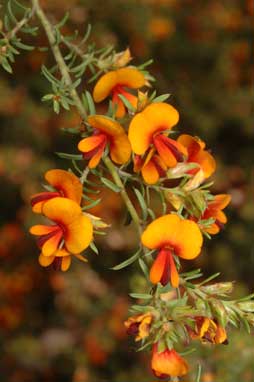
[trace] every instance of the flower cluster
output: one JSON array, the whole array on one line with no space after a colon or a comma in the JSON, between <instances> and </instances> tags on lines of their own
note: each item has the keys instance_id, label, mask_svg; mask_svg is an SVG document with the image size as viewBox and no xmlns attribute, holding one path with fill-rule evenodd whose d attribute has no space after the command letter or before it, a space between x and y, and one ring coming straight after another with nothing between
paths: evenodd
<instances>
[{"instance_id":1,"label":"flower cluster","mask_svg":"<svg viewBox=\"0 0 254 382\"><path fill-rule=\"evenodd\" d=\"M93 236L93 226L90 218L84 215L80 206L82 195L82 185L78 178L73 174L63 170L56 169L50 170L45 174L45 178L50 186L51 191L42 192L32 196L31 200L32 208L35 213L40 213L51 222L49 224L41 225L35 225L30 228L30 233L38 237L37 244L41 251L39 258L39 264L45 267L53 264L55 268L64 271L68 270L71 263L71 255L73 255L81 260L86 261L84 257L79 254L88 247L92 240Z\"/></svg>"},{"instance_id":2,"label":"flower cluster","mask_svg":"<svg viewBox=\"0 0 254 382\"><path fill-rule=\"evenodd\" d=\"M129 65L130 51L126 51L115 55L95 84L92 95L86 91L86 107L80 131L81 137L76 149L82 154L62 154L63 158L71 159L76 171L80 172L80 179L72 173L61 170L51 170L46 173L47 191L34 195L31 200L33 211L51 220L51 225L35 225L29 231L38 237L38 245L41 250L39 261L43 267L52 264L64 271L68 269L73 255L84 261L80 253L90 245L93 238L93 225L91 215L82 211L81 204L83 188L97 185L87 178L90 173L102 185L120 194L139 235L140 246L135 255L117 265L114 269L121 269L138 259L151 287L148 294L137 294L134 298L147 299L150 303L133 306L133 311L138 313L131 316L125 323L128 334L135 336L135 341L141 342L142 347L150 346L152 350L151 369L156 377L164 379L180 377L188 373L189 367L186 361L177 350L180 343L184 346L194 340L199 340L203 343L227 344L226 324L233 321L238 325L233 306L221 299L232 291L232 284L225 290L224 285L218 283L211 294L208 286L195 285L189 281L202 276L197 270L188 274L181 273L181 260L193 260L201 254L204 238L219 233L228 219L222 210L230 203L230 196L226 194L213 195L206 180L215 172L216 164L215 160L203 141L197 137L182 133L178 134L176 128L179 121L179 113L173 105L165 102L167 95L156 97L156 93L149 94L151 76L141 68ZM159 213L152 209L151 192L159 195L163 210ZM83 196L86 200L85 210L91 208L102 201L88 197L89 193ZM96 105L103 110L102 114L96 112ZM77 158L83 164L81 169L77 163Z\"/></svg>"}]
</instances>

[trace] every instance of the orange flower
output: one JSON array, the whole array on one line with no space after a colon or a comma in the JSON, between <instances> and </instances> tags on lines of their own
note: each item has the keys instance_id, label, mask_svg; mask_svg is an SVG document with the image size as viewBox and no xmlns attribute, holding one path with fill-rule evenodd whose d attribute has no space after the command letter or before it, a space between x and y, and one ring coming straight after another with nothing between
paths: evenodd
<instances>
[{"instance_id":1,"label":"orange flower","mask_svg":"<svg viewBox=\"0 0 254 382\"><path fill-rule=\"evenodd\" d=\"M112 93L112 100L113 104L117 105L116 118L122 118L125 114L125 107L122 101L119 97L119 95L123 95L136 109L137 105L137 97L128 92L128 89L136 89L140 88L145 85L146 81L144 75L140 71L135 68L131 67L125 67L107 73L100 78L96 84L93 93L93 97L95 102L100 102L107 98Z\"/></svg>"},{"instance_id":2,"label":"orange flower","mask_svg":"<svg viewBox=\"0 0 254 382\"><path fill-rule=\"evenodd\" d=\"M202 181L207 178L211 176L214 172L216 168L216 163L213 157L205 148L205 143L201 140L195 137L185 134L178 137L177 142L183 145L187 150L188 155L187 160L188 163L194 163L198 164L198 167L188 171L189 175L190 174L196 175L200 170L202 173Z\"/></svg>"},{"instance_id":3,"label":"orange flower","mask_svg":"<svg viewBox=\"0 0 254 382\"><path fill-rule=\"evenodd\" d=\"M156 377L160 378L173 377L177 377L182 376L188 373L188 365L186 361L173 349L167 349L161 352L158 352L158 345L157 343L153 345L152 354L151 366L152 370Z\"/></svg>"},{"instance_id":4,"label":"orange flower","mask_svg":"<svg viewBox=\"0 0 254 382\"><path fill-rule=\"evenodd\" d=\"M46 172L45 176L45 180L56 190L54 191L43 192L33 195L31 198L31 203L33 212L37 213L41 213L43 204L48 200L59 196L63 197L68 198L75 201L76 203L80 204L82 196L82 185L78 177L76 177L73 173L58 169L54 169Z\"/></svg>"},{"instance_id":5,"label":"orange flower","mask_svg":"<svg viewBox=\"0 0 254 382\"><path fill-rule=\"evenodd\" d=\"M198 317L195 317L195 326L194 330L188 327L188 331L192 339L199 339L203 341L204 342L209 342L215 344L227 343L227 335L225 330L223 327L216 323L216 321L207 317L200 316L196 316Z\"/></svg>"},{"instance_id":6,"label":"orange flower","mask_svg":"<svg viewBox=\"0 0 254 382\"><path fill-rule=\"evenodd\" d=\"M148 151L147 155L142 158L141 156L137 155L134 158L134 171L137 172L141 171L142 176L146 183L151 184L155 184L159 179L161 177L165 176L167 168L167 167L161 158L158 154L155 154L155 150L156 149L152 148Z\"/></svg>"},{"instance_id":7,"label":"orange flower","mask_svg":"<svg viewBox=\"0 0 254 382\"><path fill-rule=\"evenodd\" d=\"M135 341L139 341L145 338L149 335L150 328L153 317L151 313L147 312L149 313L140 314L135 316L129 317L127 321L124 322L124 324L127 329L127 334L131 335L135 335Z\"/></svg>"},{"instance_id":8,"label":"orange flower","mask_svg":"<svg viewBox=\"0 0 254 382\"><path fill-rule=\"evenodd\" d=\"M160 283L165 286L170 281L172 286L176 288L179 284L179 276L175 264L173 255L179 256L180 258L187 259L193 259L199 255L203 241L202 235L196 223L190 220L181 219L178 215L173 214L169 214L161 217L150 223L142 235L141 240L144 246L148 247L150 249L157 249L159 252L150 270L150 281L155 284Z\"/></svg>"},{"instance_id":9,"label":"orange flower","mask_svg":"<svg viewBox=\"0 0 254 382\"><path fill-rule=\"evenodd\" d=\"M167 167L174 167L180 161L184 161L184 155L187 155L187 150L183 145L168 137L166 131L170 130L179 121L179 115L176 109L171 105L164 103L153 103L148 106L141 112L135 115L130 124L128 136L134 153L140 156L144 155L149 149L146 159L142 159L142 165L140 169L146 182L150 184L156 183L161 175L161 170L165 171Z\"/></svg>"},{"instance_id":10,"label":"orange flower","mask_svg":"<svg viewBox=\"0 0 254 382\"><path fill-rule=\"evenodd\" d=\"M208 227L204 227L203 230L210 234L217 234L227 221L227 217L226 216L222 210L223 209L229 204L231 200L231 196L227 194L220 194L215 196L213 201L209 201L206 209L201 217L201 220L203 220L211 218L215 219L214 223L213 223Z\"/></svg>"},{"instance_id":11,"label":"orange flower","mask_svg":"<svg viewBox=\"0 0 254 382\"><path fill-rule=\"evenodd\" d=\"M82 152L85 159L90 159L88 166L91 168L95 168L98 164L103 154L107 144L109 144L109 149L111 158L114 162L118 164L122 164L126 163L129 159L131 154L131 149L129 141L127 136L122 126L117 122L107 117L99 115L88 116L87 122L95 129L94 135L90 137L84 139L80 141L78 145L78 149Z\"/></svg>"},{"instance_id":12,"label":"orange flower","mask_svg":"<svg viewBox=\"0 0 254 382\"><path fill-rule=\"evenodd\" d=\"M70 264L70 253L80 258L83 258L78 254L88 247L92 239L93 231L93 227L90 219L83 214L79 205L72 200L60 197L56 197L44 203L42 207L42 212L44 216L51 220L54 224L50 225L35 225L30 228L30 233L39 237L37 242L41 252L39 259L40 264L43 266L47 266L54 262L55 259L61 261L61 266L62 270L67 270Z\"/></svg>"}]
</instances>

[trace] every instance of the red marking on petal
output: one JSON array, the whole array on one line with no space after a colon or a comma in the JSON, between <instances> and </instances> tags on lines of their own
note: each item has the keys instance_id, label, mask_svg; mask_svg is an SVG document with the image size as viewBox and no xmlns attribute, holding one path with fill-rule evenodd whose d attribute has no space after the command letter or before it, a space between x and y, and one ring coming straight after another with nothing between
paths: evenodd
<instances>
[{"instance_id":1,"label":"red marking on petal","mask_svg":"<svg viewBox=\"0 0 254 382\"><path fill-rule=\"evenodd\" d=\"M44 235L42 235L36 240L38 241L36 241L39 248L43 248L42 247L45 243L46 242L54 236L60 233L63 230L57 225L56 224L56 229L49 233Z\"/></svg>"},{"instance_id":2,"label":"red marking on petal","mask_svg":"<svg viewBox=\"0 0 254 382\"><path fill-rule=\"evenodd\" d=\"M101 136L101 140L99 144L93 149L87 152L83 152L83 155L84 159L90 159L94 156L100 151L104 151L105 148L108 140L107 136L104 134L100 134ZM97 135L96 133L95 135Z\"/></svg>"},{"instance_id":3,"label":"red marking on petal","mask_svg":"<svg viewBox=\"0 0 254 382\"><path fill-rule=\"evenodd\" d=\"M53 269L56 271L60 271L61 269L62 257L55 257L54 261L53 262Z\"/></svg>"},{"instance_id":4,"label":"red marking on petal","mask_svg":"<svg viewBox=\"0 0 254 382\"><path fill-rule=\"evenodd\" d=\"M32 197L30 202L31 204L31 206L33 206L38 203L42 201L45 201L55 197L61 196L59 192L43 192L39 194L38 194L33 197Z\"/></svg>"},{"instance_id":5,"label":"red marking on petal","mask_svg":"<svg viewBox=\"0 0 254 382\"><path fill-rule=\"evenodd\" d=\"M216 219L214 223L220 228L218 229L224 229L225 227L226 226L222 223L217 219Z\"/></svg>"},{"instance_id":6,"label":"red marking on petal","mask_svg":"<svg viewBox=\"0 0 254 382\"><path fill-rule=\"evenodd\" d=\"M160 177L164 177L166 173L165 169L161 167L160 163L156 156L153 156L152 161L153 162Z\"/></svg>"},{"instance_id":7,"label":"red marking on petal","mask_svg":"<svg viewBox=\"0 0 254 382\"><path fill-rule=\"evenodd\" d=\"M156 136L155 135L154 140L156 146L156 142L164 145L169 149L174 156L178 162L182 162L184 159L183 153L179 150L177 142L167 137L163 134L160 134Z\"/></svg>"},{"instance_id":8,"label":"red marking on petal","mask_svg":"<svg viewBox=\"0 0 254 382\"><path fill-rule=\"evenodd\" d=\"M167 285L170 279L170 255L172 258L172 256L169 250L164 250L165 254L165 261L163 273L160 281L163 286Z\"/></svg>"}]
</instances>

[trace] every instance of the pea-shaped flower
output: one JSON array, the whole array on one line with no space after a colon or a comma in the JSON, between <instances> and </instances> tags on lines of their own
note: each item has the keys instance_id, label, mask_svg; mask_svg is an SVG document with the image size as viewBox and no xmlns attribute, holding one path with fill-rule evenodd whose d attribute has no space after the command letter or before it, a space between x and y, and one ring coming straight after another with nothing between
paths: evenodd
<instances>
[{"instance_id":1,"label":"pea-shaped flower","mask_svg":"<svg viewBox=\"0 0 254 382\"><path fill-rule=\"evenodd\" d=\"M160 283L165 286L170 280L172 286L176 288L179 284L179 276L174 259L174 255L184 259L190 260L195 258L199 255L203 241L202 235L197 224L191 220L181 219L177 214L169 214L158 218L148 225L148 226L143 233L141 238L143 245L151 249L157 249L158 253L150 271L150 281L155 284Z\"/></svg>"},{"instance_id":2,"label":"pea-shaped flower","mask_svg":"<svg viewBox=\"0 0 254 382\"><path fill-rule=\"evenodd\" d=\"M163 351L159 352L157 343L153 345L151 365L152 370L156 377L161 378L175 377L179 377L184 375L188 373L189 368L187 362L173 349L166 349Z\"/></svg>"},{"instance_id":3,"label":"pea-shaped flower","mask_svg":"<svg viewBox=\"0 0 254 382\"><path fill-rule=\"evenodd\" d=\"M75 201L65 198L57 197L44 203L42 207L42 212L44 216L50 220L53 223L49 225L35 225L30 228L30 233L34 235L38 236L37 244L41 250L40 262L46 266L53 262L56 257L64 258L72 254L78 256L81 252L87 248L92 240L93 234L93 227L90 219L82 213L81 207ZM48 258L48 262L45 258L44 257Z\"/></svg>"},{"instance_id":4,"label":"pea-shaped flower","mask_svg":"<svg viewBox=\"0 0 254 382\"><path fill-rule=\"evenodd\" d=\"M178 137L177 142L181 144L186 148L187 152L187 157L186 161L189 163L195 163L199 166L189 171L189 173L194 175L198 172L202 170L203 180L211 176L214 172L216 168L216 164L215 160L211 154L205 149L205 143L201 140L195 137L193 137L187 134L183 134Z\"/></svg>"},{"instance_id":5,"label":"pea-shaped flower","mask_svg":"<svg viewBox=\"0 0 254 382\"><path fill-rule=\"evenodd\" d=\"M137 97L130 93L128 89L137 89L142 87L146 84L146 80L144 76L140 71L135 68L131 67L127 67L112 71L111 71L103 75L98 81L95 86L93 93L93 97L95 102L100 102L107 98L107 97L111 95L113 104L117 106L116 117L121 118L125 115L126 110L124 105L119 95L123 95L136 109L137 105Z\"/></svg>"},{"instance_id":6,"label":"pea-shaped flower","mask_svg":"<svg viewBox=\"0 0 254 382\"><path fill-rule=\"evenodd\" d=\"M111 159L118 164L122 164L126 163L129 159L131 154L131 148L130 143L123 127L116 121L104 116L98 115L93 115L88 117L87 121L94 130L94 135L88 137L81 140L78 145L78 149L82 152L85 159L89 159L88 167L94 168L98 165L106 147L108 144Z\"/></svg>"},{"instance_id":7,"label":"pea-shaped flower","mask_svg":"<svg viewBox=\"0 0 254 382\"><path fill-rule=\"evenodd\" d=\"M164 103L153 103L148 106L141 112L135 115L130 124L128 136L130 141L133 152L139 157L135 159L135 167L140 170L146 182L150 184L156 183L161 175L167 168L176 166L177 163L183 161L186 154L187 156L187 150L182 144L168 137L169 132L177 123L179 119L178 111L171 105ZM138 158L142 155L142 159ZM139 166L136 165L139 161Z\"/></svg>"},{"instance_id":8,"label":"pea-shaped flower","mask_svg":"<svg viewBox=\"0 0 254 382\"><path fill-rule=\"evenodd\" d=\"M57 197L63 197L68 198L80 204L82 196L82 185L78 177L72 173L64 170L58 169L53 169L46 172L44 178L53 189L52 191L48 191L35 194L31 198L31 203L33 212L37 213L41 213L43 204L48 200Z\"/></svg>"}]
</instances>

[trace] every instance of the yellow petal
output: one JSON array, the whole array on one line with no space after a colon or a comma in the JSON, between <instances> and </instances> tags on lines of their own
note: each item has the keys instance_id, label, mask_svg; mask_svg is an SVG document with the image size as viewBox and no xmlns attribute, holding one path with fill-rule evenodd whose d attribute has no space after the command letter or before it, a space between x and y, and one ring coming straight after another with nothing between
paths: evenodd
<instances>
[{"instance_id":1,"label":"yellow petal","mask_svg":"<svg viewBox=\"0 0 254 382\"><path fill-rule=\"evenodd\" d=\"M61 263L61 270L63 271L67 271L69 268L71 264L71 256L65 256L67 257L63 257Z\"/></svg>"},{"instance_id":2,"label":"yellow petal","mask_svg":"<svg viewBox=\"0 0 254 382\"><path fill-rule=\"evenodd\" d=\"M131 148L130 143L126 134L124 134L113 137L110 143L110 154L111 158L114 162L118 164L122 164L127 163L129 159L131 154Z\"/></svg>"},{"instance_id":3,"label":"yellow petal","mask_svg":"<svg viewBox=\"0 0 254 382\"><path fill-rule=\"evenodd\" d=\"M63 248L62 249L58 249L54 254L55 257L66 257L70 255L70 253Z\"/></svg>"},{"instance_id":4,"label":"yellow petal","mask_svg":"<svg viewBox=\"0 0 254 382\"><path fill-rule=\"evenodd\" d=\"M214 199L210 204L209 207L211 204L213 208L215 207L219 209L223 209L229 204L231 200L231 196L227 194L217 194Z\"/></svg>"},{"instance_id":5,"label":"yellow petal","mask_svg":"<svg viewBox=\"0 0 254 382\"><path fill-rule=\"evenodd\" d=\"M38 260L40 265L44 267L46 267L52 264L55 258L55 256L48 256L46 257L41 253L39 256Z\"/></svg>"},{"instance_id":6,"label":"yellow petal","mask_svg":"<svg viewBox=\"0 0 254 382\"><path fill-rule=\"evenodd\" d=\"M178 123L179 119L179 114L177 110L171 105L166 103L153 103L146 107L143 112L145 116L146 119L149 120L150 124L157 127L158 131L165 130L165 129L169 130L170 129Z\"/></svg>"},{"instance_id":7,"label":"yellow petal","mask_svg":"<svg viewBox=\"0 0 254 382\"><path fill-rule=\"evenodd\" d=\"M120 118L119 119L124 117L126 113L126 109L124 104L122 100L117 96L114 97L112 102L114 107L116 107L116 112L115 114L116 118Z\"/></svg>"},{"instance_id":8,"label":"yellow petal","mask_svg":"<svg viewBox=\"0 0 254 382\"><path fill-rule=\"evenodd\" d=\"M93 116L89 116L87 120L90 125L95 129L97 129L105 133L110 136L112 136L121 135L125 133L125 131L121 125L119 123L112 119L108 117L101 115L91 115Z\"/></svg>"},{"instance_id":9,"label":"yellow petal","mask_svg":"<svg viewBox=\"0 0 254 382\"><path fill-rule=\"evenodd\" d=\"M176 109L172 106L168 104L164 103L154 103L145 108L142 112L135 115L130 124L129 129L129 139L134 153L141 155L145 153L153 139L153 135L157 132L170 129L177 123L179 119L179 115Z\"/></svg>"},{"instance_id":10,"label":"yellow petal","mask_svg":"<svg viewBox=\"0 0 254 382\"><path fill-rule=\"evenodd\" d=\"M152 369L156 376L160 377L166 375L174 377L178 377L187 374L188 370L188 364L174 349L170 350L166 350L158 354L157 343L153 348L153 353L151 365Z\"/></svg>"},{"instance_id":11,"label":"yellow petal","mask_svg":"<svg viewBox=\"0 0 254 382\"><path fill-rule=\"evenodd\" d=\"M127 67L119 69L116 71L117 77L117 81L118 85L127 86L125 87L136 89L141 87L145 85L146 81L144 75L140 71L135 68L130 67Z\"/></svg>"},{"instance_id":12,"label":"yellow petal","mask_svg":"<svg viewBox=\"0 0 254 382\"><path fill-rule=\"evenodd\" d=\"M153 126L150 125L149 122L142 113L139 113L135 115L130 124L129 129L128 135L131 146L135 154L141 155L145 153L149 146L152 141L153 133Z\"/></svg>"},{"instance_id":13,"label":"yellow petal","mask_svg":"<svg viewBox=\"0 0 254 382\"><path fill-rule=\"evenodd\" d=\"M66 232L64 236L66 249L71 253L78 254L88 247L91 242L93 238L93 227L91 221L86 215L81 215L75 219L68 227Z\"/></svg>"},{"instance_id":14,"label":"yellow petal","mask_svg":"<svg viewBox=\"0 0 254 382\"><path fill-rule=\"evenodd\" d=\"M99 146L103 143L104 143L105 138L106 138L104 134L100 134L98 135L94 135L90 137L85 138L80 141L78 145L78 148L81 152L86 153L87 153L93 150Z\"/></svg>"},{"instance_id":15,"label":"yellow petal","mask_svg":"<svg viewBox=\"0 0 254 382\"><path fill-rule=\"evenodd\" d=\"M142 175L144 179L147 184L156 184L159 179L159 173L153 161L151 159L146 165L145 164L141 170Z\"/></svg>"},{"instance_id":16,"label":"yellow petal","mask_svg":"<svg viewBox=\"0 0 254 382\"><path fill-rule=\"evenodd\" d=\"M50 200L44 203L42 210L43 213L46 217L55 222L63 224L65 226L70 224L82 213L81 208L77 203L72 200L65 198L57 197L55 198Z\"/></svg>"},{"instance_id":17,"label":"yellow petal","mask_svg":"<svg viewBox=\"0 0 254 382\"><path fill-rule=\"evenodd\" d=\"M217 224L213 223L212 225L207 228L204 229L204 231L212 235L215 234L217 234L220 230L220 229Z\"/></svg>"},{"instance_id":18,"label":"yellow petal","mask_svg":"<svg viewBox=\"0 0 254 382\"><path fill-rule=\"evenodd\" d=\"M110 71L101 77L96 84L94 89L93 92L93 98L95 102L100 102L104 100L105 98L109 96L112 90L117 84L117 75L116 71Z\"/></svg>"},{"instance_id":19,"label":"yellow petal","mask_svg":"<svg viewBox=\"0 0 254 382\"><path fill-rule=\"evenodd\" d=\"M143 233L141 238L143 245L151 249L168 248L173 250L175 254L185 259L194 259L200 252L203 241L202 235L196 223L189 220L183 220L178 215L172 214L165 215L157 219L150 224Z\"/></svg>"},{"instance_id":20,"label":"yellow petal","mask_svg":"<svg viewBox=\"0 0 254 382\"><path fill-rule=\"evenodd\" d=\"M59 230L43 244L42 249L42 254L45 256L52 256L57 250L60 242L63 236L63 234L61 230Z\"/></svg>"},{"instance_id":21,"label":"yellow petal","mask_svg":"<svg viewBox=\"0 0 254 382\"><path fill-rule=\"evenodd\" d=\"M30 233L37 236L46 235L55 231L59 229L58 228L57 226L39 225L34 225L36 226L32 226L29 231Z\"/></svg>"},{"instance_id":22,"label":"yellow petal","mask_svg":"<svg viewBox=\"0 0 254 382\"><path fill-rule=\"evenodd\" d=\"M88 167L91 168L91 169L96 167L99 163L103 155L105 147L103 144L95 153L90 160L88 164Z\"/></svg>"},{"instance_id":23,"label":"yellow petal","mask_svg":"<svg viewBox=\"0 0 254 382\"><path fill-rule=\"evenodd\" d=\"M216 162L212 155L207 151L203 150L200 150L198 154L195 156L194 161L195 162L199 164L202 169L204 173L205 178L207 178L211 176L214 172L216 169Z\"/></svg>"}]
</instances>

